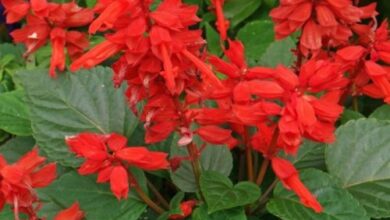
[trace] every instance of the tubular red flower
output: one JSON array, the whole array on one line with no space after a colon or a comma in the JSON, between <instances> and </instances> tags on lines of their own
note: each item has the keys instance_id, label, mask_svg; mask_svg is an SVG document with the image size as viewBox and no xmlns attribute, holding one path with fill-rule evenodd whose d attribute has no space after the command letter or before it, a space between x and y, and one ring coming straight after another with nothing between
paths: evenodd
<instances>
[{"instance_id":1,"label":"tubular red flower","mask_svg":"<svg viewBox=\"0 0 390 220\"><path fill-rule=\"evenodd\" d=\"M187 50L183 50L182 53L185 57L189 59L201 72L203 75L204 80L208 81L210 84L217 88L223 88L223 84L221 82L217 77L212 71L210 67L208 66L194 55L190 52Z\"/></svg>"},{"instance_id":2,"label":"tubular red flower","mask_svg":"<svg viewBox=\"0 0 390 220\"><path fill-rule=\"evenodd\" d=\"M225 17L223 11L224 0L211 0L212 3L215 8L215 12L217 17L216 26L222 40L226 40L227 38L227 32L229 25L229 21L225 19Z\"/></svg>"},{"instance_id":3,"label":"tubular red flower","mask_svg":"<svg viewBox=\"0 0 390 220\"><path fill-rule=\"evenodd\" d=\"M102 62L123 49L123 46L109 41L104 41L80 57L71 64L70 69L72 71L76 71L80 69L81 68L87 68L85 69L91 68Z\"/></svg>"},{"instance_id":4,"label":"tubular red flower","mask_svg":"<svg viewBox=\"0 0 390 220\"><path fill-rule=\"evenodd\" d=\"M52 77L55 77L56 75L55 71L56 69L57 68L62 71L65 69L65 44L66 34L65 30L64 30L60 28L56 28L51 31L51 32L50 36L52 45L52 54L49 73Z\"/></svg>"},{"instance_id":5,"label":"tubular red flower","mask_svg":"<svg viewBox=\"0 0 390 220\"><path fill-rule=\"evenodd\" d=\"M83 219L85 215L83 211L81 210L78 202L77 202L73 204L68 208L59 212L54 218L54 220L81 220Z\"/></svg>"},{"instance_id":6,"label":"tubular red flower","mask_svg":"<svg viewBox=\"0 0 390 220\"><path fill-rule=\"evenodd\" d=\"M321 205L314 196L299 179L298 172L290 162L286 160L280 158L274 157L276 158L272 158L272 166L273 170L278 178L280 179L282 183L287 189L292 190L297 194L303 204L318 213L322 212L323 209Z\"/></svg>"}]
</instances>

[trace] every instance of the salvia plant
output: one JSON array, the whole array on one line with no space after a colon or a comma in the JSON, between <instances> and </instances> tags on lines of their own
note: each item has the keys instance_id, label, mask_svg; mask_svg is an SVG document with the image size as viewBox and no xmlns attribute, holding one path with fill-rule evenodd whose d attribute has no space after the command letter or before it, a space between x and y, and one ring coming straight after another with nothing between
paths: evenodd
<instances>
[{"instance_id":1,"label":"salvia plant","mask_svg":"<svg viewBox=\"0 0 390 220\"><path fill-rule=\"evenodd\" d=\"M385 13L386 3L354 0L196 0L104 0L92 1L1 0L6 24L15 26L8 32L15 45L0 44L0 202L0 219L59 220L148 219L239 220L250 219L321 220L325 219L354 220L390 217L390 107L390 41L387 20L378 12Z\"/></svg>"}]
</instances>

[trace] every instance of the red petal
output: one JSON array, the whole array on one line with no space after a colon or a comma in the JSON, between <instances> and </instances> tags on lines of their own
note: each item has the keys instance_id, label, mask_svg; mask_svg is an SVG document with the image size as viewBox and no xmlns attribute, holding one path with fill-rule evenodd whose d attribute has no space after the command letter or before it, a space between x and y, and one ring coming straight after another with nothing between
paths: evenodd
<instances>
[{"instance_id":1,"label":"red petal","mask_svg":"<svg viewBox=\"0 0 390 220\"><path fill-rule=\"evenodd\" d=\"M80 210L79 204L77 202L68 208L64 210L63 210L57 214L54 218L54 220L82 220L84 217L84 212Z\"/></svg>"},{"instance_id":2,"label":"red petal","mask_svg":"<svg viewBox=\"0 0 390 220\"><path fill-rule=\"evenodd\" d=\"M113 168L110 178L110 182L111 190L119 201L122 198L127 198L128 196L129 188L128 179L128 175L127 171L124 167L120 166L117 166Z\"/></svg>"},{"instance_id":3,"label":"red petal","mask_svg":"<svg viewBox=\"0 0 390 220\"><path fill-rule=\"evenodd\" d=\"M315 50L320 49L322 45L322 36L321 29L318 27L319 26L312 21L310 21L304 26L303 31L301 38L301 45L308 49Z\"/></svg>"},{"instance_id":4,"label":"red petal","mask_svg":"<svg viewBox=\"0 0 390 220\"><path fill-rule=\"evenodd\" d=\"M35 172L31 175L32 187L37 188L45 187L52 183L56 178L57 175L56 170L56 164L54 163L50 163L52 164L49 164L40 169L39 171Z\"/></svg>"},{"instance_id":5,"label":"red petal","mask_svg":"<svg viewBox=\"0 0 390 220\"><path fill-rule=\"evenodd\" d=\"M301 123L305 126L307 126L309 127L315 124L317 120L313 106L306 100L303 98L301 97L297 99L296 109L298 120Z\"/></svg>"},{"instance_id":6,"label":"red petal","mask_svg":"<svg viewBox=\"0 0 390 220\"><path fill-rule=\"evenodd\" d=\"M246 66L245 56L244 51L244 46L241 41L236 41L228 40L229 42L229 49L225 51L226 56L230 59L229 60L240 68L245 68Z\"/></svg>"},{"instance_id":7,"label":"red petal","mask_svg":"<svg viewBox=\"0 0 390 220\"><path fill-rule=\"evenodd\" d=\"M347 46L349 47L344 47L344 48L337 51L337 56L341 57L343 60L348 61L355 61L359 60L366 51L366 50L364 47L360 46Z\"/></svg>"},{"instance_id":8,"label":"red petal","mask_svg":"<svg viewBox=\"0 0 390 220\"><path fill-rule=\"evenodd\" d=\"M204 140L212 144L225 144L231 137L231 130L221 128L217 126L211 125L207 126L203 126L201 127L197 130L197 134Z\"/></svg>"},{"instance_id":9,"label":"red petal","mask_svg":"<svg viewBox=\"0 0 390 220\"><path fill-rule=\"evenodd\" d=\"M372 61L366 61L365 64L365 69L369 75L373 77L387 75L387 71L381 66Z\"/></svg>"},{"instance_id":10,"label":"red petal","mask_svg":"<svg viewBox=\"0 0 390 220\"><path fill-rule=\"evenodd\" d=\"M34 149L26 154L21 158L18 160L16 164L27 173L31 172L40 165L43 164L46 159L44 157L40 157L38 154L38 150L39 149L35 148Z\"/></svg>"},{"instance_id":11,"label":"red petal","mask_svg":"<svg viewBox=\"0 0 390 220\"><path fill-rule=\"evenodd\" d=\"M274 157L272 160L272 167L276 175L281 181L286 188L294 191L299 197L302 203L306 206L312 209L317 212L322 212L322 207L317 200L303 184L299 179L298 172L292 164L288 161L284 159Z\"/></svg>"},{"instance_id":12,"label":"red petal","mask_svg":"<svg viewBox=\"0 0 390 220\"><path fill-rule=\"evenodd\" d=\"M121 135L115 133L111 133L113 134L110 134L107 140L107 144L110 149L115 152L123 148L127 145L127 138Z\"/></svg>"},{"instance_id":13,"label":"red petal","mask_svg":"<svg viewBox=\"0 0 390 220\"><path fill-rule=\"evenodd\" d=\"M317 8L316 9L317 17L319 24L325 27L333 27L338 25L338 22L337 22L334 14L327 6L319 5L315 7Z\"/></svg>"}]
</instances>

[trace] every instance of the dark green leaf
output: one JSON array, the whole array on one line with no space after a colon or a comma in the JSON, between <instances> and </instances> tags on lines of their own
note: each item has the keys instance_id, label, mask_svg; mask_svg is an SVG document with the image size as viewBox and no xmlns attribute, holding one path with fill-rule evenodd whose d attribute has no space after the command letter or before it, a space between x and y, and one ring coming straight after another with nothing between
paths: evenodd
<instances>
[{"instance_id":1,"label":"dark green leaf","mask_svg":"<svg viewBox=\"0 0 390 220\"><path fill-rule=\"evenodd\" d=\"M226 0L224 7L224 13L226 17L230 22L230 26L233 28L243 21L251 15L259 8L261 4L261 0Z\"/></svg>"},{"instance_id":2,"label":"dark green leaf","mask_svg":"<svg viewBox=\"0 0 390 220\"><path fill-rule=\"evenodd\" d=\"M291 161L295 166L295 167L300 169L307 168L313 168L324 169L325 167L325 163L324 154L326 145L321 143L313 142L314 141L305 140L303 144L300 147L296 156L293 156L287 155L283 153L284 157L285 157Z\"/></svg>"},{"instance_id":3,"label":"dark green leaf","mask_svg":"<svg viewBox=\"0 0 390 220\"><path fill-rule=\"evenodd\" d=\"M205 23L206 38L207 42L208 51L213 54L217 56L219 56L222 54L222 50L221 46L220 37L218 33L209 23Z\"/></svg>"},{"instance_id":4,"label":"dark green leaf","mask_svg":"<svg viewBox=\"0 0 390 220\"><path fill-rule=\"evenodd\" d=\"M92 8L96 5L97 1L98 0L86 0L86 3L87 7Z\"/></svg>"},{"instance_id":5,"label":"dark green leaf","mask_svg":"<svg viewBox=\"0 0 390 220\"><path fill-rule=\"evenodd\" d=\"M195 209L192 215L192 220L247 220L244 209L241 207L234 208L215 212L211 214L208 214L207 206L208 205L204 204L199 207Z\"/></svg>"},{"instance_id":6,"label":"dark green leaf","mask_svg":"<svg viewBox=\"0 0 390 220\"><path fill-rule=\"evenodd\" d=\"M360 113L352 110L346 109L345 109L342 115L340 121L341 119L341 124L344 124L348 122L348 121L355 120L362 118L365 118L363 117L365 116Z\"/></svg>"},{"instance_id":7,"label":"dark green leaf","mask_svg":"<svg viewBox=\"0 0 390 220\"><path fill-rule=\"evenodd\" d=\"M202 151L201 158L201 165L204 170L208 170L217 171L225 176L228 176L232 170L233 162L232 156L230 151L227 147L223 146L208 146ZM171 172L171 177L175 185L180 189L185 192L196 192L197 188L194 176L191 165L189 161L183 161L179 169L178 168L175 172ZM179 156L177 155L185 156L187 155L187 151L185 147L181 147L176 145L172 145L171 151L171 155Z\"/></svg>"},{"instance_id":8,"label":"dark green leaf","mask_svg":"<svg viewBox=\"0 0 390 220\"><path fill-rule=\"evenodd\" d=\"M259 20L248 23L244 26L238 33L237 37L242 41L245 46L245 53L249 64L253 66L254 65L262 65L266 66L273 67L279 64L283 64L287 66L291 65L294 59L294 57L291 51L295 46L294 41L289 37L283 40L277 41L274 40L274 36L273 25L272 21L268 20Z\"/></svg>"},{"instance_id":9,"label":"dark green leaf","mask_svg":"<svg viewBox=\"0 0 390 220\"><path fill-rule=\"evenodd\" d=\"M274 191L274 197L267 205L267 210L273 214L284 220L296 220L300 219L321 220L369 220L364 209L357 200L355 200L349 192L341 188L338 184L332 177L321 171L313 169L306 169L300 175L303 182L317 198L324 209L322 213L315 213L313 210L303 206L297 197L293 192L286 190L279 182Z\"/></svg>"},{"instance_id":10,"label":"dark green leaf","mask_svg":"<svg viewBox=\"0 0 390 220\"><path fill-rule=\"evenodd\" d=\"M259 188L256 184L249 182L240 182L234 186L229 178L217 172L213 171L203 171L200 178L200 183L201 191L205 199L208 206L208 213L210 214L218 211L242 206L253 203L259 198L261 193Z\"/></svg>"},{"instance_id":11,"label":"dark green leaf","mask_svg":"<svg viewBox=\"0 0 390 220\"><path fill-rule=\"evenodd\" d=\"M28 136L32 134L31 123L28 109L25 103L24 98L24 91L20 90L4 93L0 95L0 128L12 134L23 136Z\"/></svg>"},{"instance_id":12,"label":"dark green leaf","mask_svg":"<svg viewBox=\"0 0 390 220\"><path fill-rule=\"evenodd\" d=\"M35 144L35 140L31 137L17 137L10 140L0 147L0 154L1 154L6 158L7 162L12 163L16 162L20 157L28 152L32 149Z\"/></svg>"},{"instance_id":13,"label":"dark green leaf","mask_svg":"<svg viewBox=\"0 0 390 220\"><path fill-rule=\"evenodd\" d=\"M80 132L86 131L104 133L117 132L131 138L138 124L138 120L131 112L126 104L124 94L124 87L119 89L115 89L112 84L112 73L111 69L99 67L91 70L84 70L73 74L69 73L59 74L58 79L53 79L48 76L47 71L42 70L28 71L21 73L19 76L23 83L26 91L28 103L30 108L33 131L33 135L41 149L45 152L50 159L56 161L65 166L79 166L79 161L69 151L63 139L69 135L74 135Z\"/></svg>"},{"instance_id":14,"label":"dark green leaf","mask_svg":"<svg viewBox=\"0 0 390 220\"><path fill-rule=\"evenodd\" d=\"M390 105L384 105L378 108L368 117L373 118L380 120L390 120Z\"/></svg>"},{"instance_id":15,"label":"dark green leaf","mask_svg":"<svg viewBox=\"0 0 390 220\"><path fill-rule=\"evenodd\" d=\"M110 190L108 184L100 184L96 183L96 177L85 176L81 176L75 172L70 172L65 174L52 184L46 188L40 190L41 197L47 199L48 203L45 204L44 208L41 212L43 217L44 216L50 217L47 219L52 219L56 212L69 206L77 201L80 203L80 208L85 211L87 220L137 220L147 206L139 201L137 197L132 192L128 199L119 202L113 195ZM144 176L138 174L137 178L142 184Z\"/></svg>"},{"instance_id":16,"label":"dark green leaf","mask_svg":"<svg viewBox=\"0 0 390 220\"><path fill-rule=\"evenodd\" d=\"M335 143L330 145L326 151L326 162L329 172L340 179L343 187L349 191L366 209L369 215L376 218L390 217L390 152L390 137L389 133L390 129L390 123L385 121L379 121L375 119L360 119L355 121L351 121L344 125L338 128L336 133L337 139Z\"/></svg>"}]
</instances>

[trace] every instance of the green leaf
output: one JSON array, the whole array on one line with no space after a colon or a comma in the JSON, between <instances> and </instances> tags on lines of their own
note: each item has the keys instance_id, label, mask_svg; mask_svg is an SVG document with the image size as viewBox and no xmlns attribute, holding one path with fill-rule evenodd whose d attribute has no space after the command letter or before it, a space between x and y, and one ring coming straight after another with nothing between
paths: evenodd
<instances>
[{"instance_id":1,"label":"green leaf","mask_svg":"<svg viewBox=\"0 0 390 220\"><path fill-rule=\"evenodd\" d=\"M20 90L4 93L0 95L0 128L12 134L23 136L28 136L32 134L31 123L28 108L24 101L24 91Z\"/></svg>"},{"instance_id":2,"label":"green leaf","mask_svg":"<svg viewBox=\"0 0 390 220\"><path fill-rule=\"evenodd\" d=\"M342 125L343 124L344 124L348 122L348 121L355 120L366 117L360 113L349 109L345 109L342 115L340 120Z\"/></svg>"},{"instance_id":3,"label":"green leaf","mask_svg":"<svg viewBox=\"0 0 390 220\"><path fill-rule=\"evenodd\" d=\"M10 140L0 147L0 154L2 154L6 159L8 163L12 163L16 162L19 158L28 152L33 148L35 144L35 140L31 137L16 137Z\"/></svg>"},{"instance_id":4,"label":"green leaf","mask_svg":"<svg viewBox=\"0 0 390 220\"><path fill-rule=\"evenodd\" d=\"M378 108L368 117L373 118L380 120L390 120L390 105L384 105Z\"/></svg>"},{"instance_id":5,"label":"green leaf","mask_svg":"<svg viewBox=\"0 0 390 220\"><path fill-rule=\"evenodd\" d=\"M229 149L225 146L216 146L210 145L205 148L202 152L200 160L201 165L204 171L208 170L212 171L216 171L220 173L225 176L229 176L233 166L233 162L232 155ZM180 167L174 172L171 171L171 176L172 180L177 187L181 190L185 192L196 192L197 188L194 175L192 169L191 163L188 161L183 161ZM180 147L176 145L172 145L171 151L171 155L178 156L186 156L187 152L185 147Z\"/></svg>"},{"instance_id":6,"label":"green leaf","mask_svg":"<svg viewBox=\"0 0 390 220\"><path fill-rule=\"evenodd\" d=\"M253 203L259 198L261 193L259 188L256 184L249 182L240 182L234 186L229 178L217 172L213 171L203 171L200 178L200 183L201 191L205 199L208 206L208 213L210 214L218 211L242 206Z\"/></svg>"},{"instance_id":7,"label":"green leaf","mask_svg":"<svg viewBox=\"0 0 390 220\"><path fill-rule=\"evenodd\" d=\"M287 155L284 153L282 153L283 156L289 160L294 164L296 168L301 169L308 168L312 168L325 169L325 161L324 154L326 145L322 143L314 142L306 139L300 147L296 156Z\"/></svg>"},{"instance_id":8,"label":"green leaf","mask_svg":"<svg viewBox=\"0 0 390 220\"><path fill-rule=\"evenodd\" d=\"M86 0L86 3L87 7L92 8L96 5L97 1L98 0Z\"/></svg>"},{"instance_id":9,"label":"green leaf","mask_svg":"<svg viewBox=\"0 0 390 220\"><path fill-rule=\"evenodd\" d=\"M206 36L208 51L213 54L219 56L223 53L221 46L220 37L218 33L209 23L205 23L205 28Z\"/></svg>"},{"instance_id":10,"label":"green leaf","mask_svg":"<svg viewBox=\"0 0 390 220\"><path fill-rule=\"evenodd\" d=\"M100 184L96 183L96 177L86 176L81 176L75 172L70 172L65 174L48 187L40 190L40 194L45 198L51 202L43 206L42 214L50 219L60 210L70 206L72 204L77 201L80 203L80 208L85 211L87 220L137 220L146 208L146 205L139 201L133 192L132 192L127 200L118 201L111 192L108 184ZM143 178L136 178L139 180Z\"/></svg>"},{"instance_id":11,"label":"green leaf","mask_svg":"<svg viewBox=\"0 0 390 220\"><path fill-rule=\"evenodd\" d=\"M73 74L69 73L59 74L58 79L53 79L48 76L47 71L42 70L28 71L18 74L25 88L32 121L33 135L41 149L52 160L54 160L65 166L78 166L80 161L74 155L69 152L64 140L66 136L73 135L85 131L103 133L117 132L126 136L131 140L138 123L137 119L131 112L125 102L124 92L125 86L118 89L114 88L112 82L112 71L108 68L99 67L91 70L84 70Z\"/></svg>"},{"instance_id":12,"label":"green leaf","mask_svg":"<svg viewBox=\"0 0 390 220\"><path fill-rule=\"evenodd\" d=\"M241 207L234 208L215 212L211 214L208 214L207 204L204 204L194 210L192 216L192 220L247 220L244 209Z\"/></svg>"},{"instance_id":13,"label":"green leaf","mask_svg":"<svg viewBox=\"0 0 390 220\"><path fill-rule=\"evenodd\" d=\"M225 4L224 5L224 14L227 19L229 19L231 28L233 28L243 21L255 12L260 6L262 1L260 0L226 0Z\"/></svg>"},{"instance_id":14,"label":"green leaf","mask_svg":"<svg viewBox=\"0 0 390 220\"><path fill-rule=\"evenodd\" d=\"M326 163L330 174L338 177L341 181L342 187L348 190L366 209L369 215L376 218L390 217L390 180L390 137L389 133L390 129L390 123L385 121L379 121L375 119L359 119L361 120L351 121L344 125L338 128L336 133L337 139L335 143L330 145L326 151Z\"/></svg>"},{"instance_id":15,"label":"green leaf","mask_svg":"<svg viewBox=\"0 0 390 220\"><path fill-rule=\"evenodd\" d=\"M313 210L303 206L297 197L294 193L285 189L279 182L274 190L274 198L269 201L267 205L267 210L271 213L284 220L310 219L311 220L369 220L364 209L357 200L355 200L349 192L341 188L335 180L327 174L321 171L313 169L306 169L300 175L303 182L317 198L324 209L322 213L315 213Z\"/></svg>"},{"instance_id":16,"label":"green leaf","mask_svg":"<svg viewBox=\"0 0 390 220\"><path fill-rule=\"evenodd\" d=\"M295 46L295 44L291 37L288 37L282 40L278 41L274 41L274 34L273 25L272 21L268 20L259 20L248 23L238 32L237 38L241 40L245 47L245 51L248 62L251 66L256 65L262 65L271 67L275 67L279 64L283 64L287 66L291 65L293 63L294 59L293 53L291 51Z\"/></svg>"}]
</instances>

